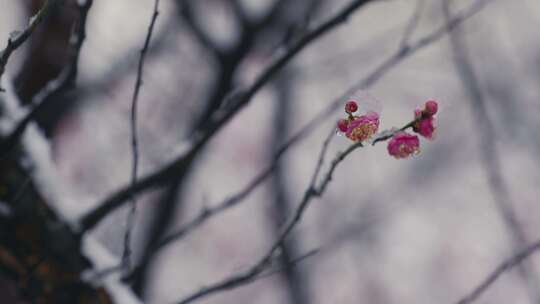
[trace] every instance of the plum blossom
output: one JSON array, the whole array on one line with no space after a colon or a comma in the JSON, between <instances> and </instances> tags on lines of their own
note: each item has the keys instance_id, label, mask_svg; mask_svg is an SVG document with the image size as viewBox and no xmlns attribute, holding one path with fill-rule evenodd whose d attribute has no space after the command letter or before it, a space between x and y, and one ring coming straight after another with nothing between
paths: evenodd
<instances>
[{"instance_id":1,"label":"plum blossom","mask_svg":"<svg viewBox=\"0 0 540 304\"><path fill-rule=\"evenodd\" d=\"M397 159L404 158L414 154L418 154L420 150L419 147L420 144L418 136L414 135L402 131L395 134L389 142L387 147L388 153Z\"/></svg>"},{"instance_id":2,"label":"plum blossom","mask_svg":"<svg viewBox=\"0 0 540 304\"><path fill-rule=\"evenodd\" d=\"M353 141L358 142L364 141L370 138L377 132L379 125L379 115L374 112L370 112L365 115L359 116L354 116L352 120L349 121L348 127L345 133L346 137Z\"/></svg>"}]
</instances>

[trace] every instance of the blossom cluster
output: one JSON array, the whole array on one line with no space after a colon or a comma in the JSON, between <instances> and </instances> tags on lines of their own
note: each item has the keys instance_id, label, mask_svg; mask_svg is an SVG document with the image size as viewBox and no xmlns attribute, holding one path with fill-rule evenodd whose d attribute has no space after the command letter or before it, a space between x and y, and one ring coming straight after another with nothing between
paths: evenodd
<instances>
[{"instance_id":1,"label":"blossom cluster","mask_svg":"<svg viewBox=\"0 0 540 304\"><path fill-rule=\"evenodd\" d=\"M408 157L419 153L420 149L420 141L418 136L404 131L408 128L412 128L413 132L417 133L429 140L434 139L436 127L435 124L435 115L438 110L438 103L434 100L429 100L425 102L423 109L416 109L414 112L414 120L403 128L393 134L388 143L387 149L389 154L397 159ZM354 142L362 142L370 139L377 133L379 126L379 114L375 112L370 111L363 115L354 115L358 110L358 103L354 100L349 100L345 106L345 111L349 116L344 119L340 119L337 124L338 130L348 138Z\"/></svg>"}]
</instances>

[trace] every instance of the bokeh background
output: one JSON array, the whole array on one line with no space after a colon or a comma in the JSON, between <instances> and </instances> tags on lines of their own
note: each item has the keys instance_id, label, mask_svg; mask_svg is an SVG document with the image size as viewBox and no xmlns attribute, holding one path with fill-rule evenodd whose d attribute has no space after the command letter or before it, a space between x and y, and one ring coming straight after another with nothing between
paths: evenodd
<instances>
[{"instance_id":1,"label":"bokeh background","mask_svg":"<svg viewBox=\"0 0 540 304\"><path fill-rule=\"evenodd\" d=\"M202 299L199 303L417 303L454 303L474 288L499 263L526 244L516 241L515 230L522 231L527 244L539 238L540 150L540 51L540 2L533 0L494 0L452 32L460 50L446 36L415 53L386 72L373 86L358 92L360 108L375 104L380 111L382 129L400 126L413 119L413 110L429 99L439 100L437 139L421 142L421 155L398 161L387 155L385 143L357 150L340 165L322 198L314 200L287 245L293 257L319 248L319 252L297 264L291 273L278 273L241 287ZM308 47L269 84L202 150L180 195L170 232L209 207L240 190L270 163L277 148L340 95L396 52L415 13L418 21L409 40L414 42L442 26L445 21L443 1L375 1L356 12L348 21ZM129 183L131 162L129 113L138 57L149 22L153 0L95 1L91 7L76 89L60 99L40 123L50 137L55 161L82 212L96 206L115 190ZM340 108L320 122L284 155L276 173L239 205L216 216L186 238L167 247L156 258L143 291L145 303L172 303L204 286L250 267L266 252L276 237L278 228L298 204L310 180L323 142L344 112ZM219 83L220 66L210 50L202 45L180 12L177 1L163 0L146 65L138 112L142 177L175 158ZM66 39L74 8L67 7L49 24L50 32L40 31L9 65L21 96L31 96L62 66ZM287 0L277 23L287 25L256 34L254 46L238 65L230 81L230 88L248 85L298 31L294 26L302 17L303 1ZM199 0L194 2L194 20L218 48L228 48L239 42L241 27L227 0ZM540 287L528 278L530 288L516 269L502 276L476 303L531 303ZM0 0L0 41L5 41L12 30L24 27L37 1ZM133 244L135 259L141 255L161 191L157 190L139 196ZM93 233L113 252L121 256L128 207L111 214ZM344 0L321 0L308 21L310 27L328 19L349 2ZM256 19L272 6L271 0L245 0L240 2L249 16ZM324 167L326 171L330 159L349 145L347 139L336 135L331 142ZM540 277L537 257L523 264L531 276ZM473 4L472 0L450 1L454 13ZM507 224L508 211L517 218L517 227ZM462 72L465 63L474 73Z\"/></svg>"}]
</instances>

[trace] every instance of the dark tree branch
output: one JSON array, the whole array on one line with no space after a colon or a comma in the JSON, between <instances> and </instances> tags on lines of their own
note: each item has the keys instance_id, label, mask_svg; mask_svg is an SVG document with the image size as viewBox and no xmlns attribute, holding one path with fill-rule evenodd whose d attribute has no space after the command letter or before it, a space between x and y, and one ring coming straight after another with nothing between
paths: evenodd
<instances>
[{"instance_id":1,"label":"dark tree branch","mask_svg":"<svg viewBox=\"0 0 540 304\"><path fill-rule=\"evenodd\" d=\"M232 0L228 2L240 26L240 30L238 42L233 46L226 49L221 49L213 43L204 31L196 22L193 15L193 5L189 0L179 1L177 2L180 12L201 43L214 57L217 63L217 75L214 86L209 95L208 101L204 102L204 107L199 116L194 122L193 127L193 131L205 131L208 125L209 118L223 106L225 98L233 91L235 75L242 62L250 55L260 38L273 30L280 35L286 35L290 21L282 20L284 15L279 13L285 9L285 4L295 5L295 3L279 0L277 0L263 16L255 19L248 16L239 0ZM318 0L310 0L299 4L307 7L309 12L311 6L316 7L322 1Z\"/></svg>"},{"instance_id":2,"label":"dark tree branch","mask_svg":"<svg viewBox=\"0 0 540 304\"><path fill-rule=\"evenodd\" d=\"M201 45L213 55L217 58L223 57L223 52L218 46L208 35L197 22L194 16L193 2L190 0L176 0L177 5L178 13L182 16L185 23L189 28L192 32Z\"/></svg>"},{"instance_id":3,"label":"dark tree branch","mask_svg":"<svg viewBox=\"0 0 540 304\"><path fill-rule=\"evenodd\" d=\"M29 39L32 34L37 27L49 14L53 10L55 6L62 2L62 0L48 0L39 11L31 18L29 23L27 27L21 32L16 31L11 33L8 39L6 48L0 52L0 79L4 72L9 59L13 52L16 50ZM4 91L3 90L0 86L0 91Z\"/></svg>"},{"instance_id":4,"label":"dark tree branch","mask_svg":"<svg viewBox=\"0 0 540 304\"><path fill-rule=\"evenodd\" d=\"M230 3L231 8L236 18L243 27L245 27L248 22L249 24L249 18L243 6L242 5L240 0L231 0Z\"/></svg>"},{"instance_id":5,"label":"dark tree branch","mask_svg":"<svg viewBox=\"0 0 540 304\"><path fill-rule=\"evenodd\" d=\"M135 185L137 182L139 156L137 126L137 118L138 100L141 87L143 83L143 72L146 55L148 51L152 36L159 12L159 4L160 0L155 0L154 3L153 11L144 44L141 50L138 64L137 73L133 94L131 106L130 126L131 132L132 167L131 172L131 185ZM129 270L131 263L131 234L134 224L136 212L136 199L134 195L131 199L131 207L128 216L126 230L124 236L124 248L122 256L122 263L127 270Z\"/></svg>"},{"instance_id":6,"label":"dark tree branch","mask_svg":"<svg viewBox=\"0 0 540 304\"><path fill-rule=\"evenodd\" d=\"M425 0L417 0L417 3L414 12L409 21L409 22L405 28L404 34L400 43L400 48L406 48L408 43L409 43L411 37L417 27L425 4Z\"/></svg>"},{"instance_id":7,"label":"dark tree branch","mask_svg":"<svg viewBox=\"0 0 540 304\"><path fill-rule=\"evenodd\" d=\"M255 280L265 278L276 274L281 272L286 271L286 268L289 267L295 268L300 262L306 259L316 255L321 251L320 248L319 249L315 249L308 252L300 256L294 258L290 258L287 265L282 266L278 266L274 269L270 268L267 272L264 272L255 278ZM292 303L296 303L298 302L294 302Z\"/></svg>"},{"instance_id":8,"label":"dark tree branch","mask_svg":"<svg viewBox=\"0 0 540 304\"><path fill-rule=\"evenodd\" d=\"M108 214L125 203L126 199L137 193L160 185L183 172L195 158L198 153L215 134L233 117L246 105L250 102L253 96L267 83L271 80L274 75L307 46L332 29L341 24L355 11L372 0L354 0L336 15L305 35L295 43L293 47L275 60L256 80L250 87L235 94L230 95L225 99L225 104L230 104L231 106L215 113L214 118L209 122L209 126L204 133L197 133L190 148L182 155L169 164L153 173L143 178L135 185L131 185L117 192L95 209L91 211L82 218L81 225L81 233L91 229L103 219Z\"/></svg>"},{"instance_id":9,"label":"dark tree branch","mask_svg":"<svg viewBox=\"0 0 540 304\"><path fill-rule=\"evenodd\" d=\"M270 24L275 20L277 19L277 17L284 8L288 1L286 0L275 0L273 4L269 10L257 21L256 22L252 22L252 26L255 28L263 28Z\"/></svg>"},{"instance_id":10,"label":"dark tree branch","mask_svg":"<svg viewBox=\"0 0 540 304\"><path fill-rule=\"evenodd\" d=\"M281 1L277 1L267 14L259 20L253 20L247 16L239 0L232 0L229 3L240 25L240 37L237 44L225 50L220 50L215 46L208 45L207 43L202 43L214 56L218 64L217 68L218 70L215 84L203 109L198 118L194 123L193 131L204 131L207 127L209 119L223 104L226 97L233 89L235 75L242 62L249 56L251 51L256 45L258 37L273 27L273 23L280 24L277 12L284 7L285 2ZM200 28L193 31L200 32L199 36L204 34ZM180 2L183 5L187 5L188 1ZM191 20L191 25L196 26L195 22Z\"/></svg>"},{"instance_id":11,"label":"dark tree branch","mask_svg":"<svg viewBox=\"0 0 540 304\"><path fill-rule=\"evenodd\" d=\"M513 250L524 247L527 243L527 237L521 226L518 218L513 208L513 205L508 186L501 172L499 158L496 147L493 143L493 139L496 138L493 125L487 111L487 104L468 52L466 41L459 31L455 31L450 34L450 44L456 69L459 74L462 84L469 96L472 114L475 122L479 127L481 136L478 137L479 148L481 155L482 163L487 176L488 185L492 193L496 209L504 222L508 232L512 239L512 246ZM519 265L519 273L527 289L531 303L540 303L540 292L538 288L540 281L537 274L534 269L533 265ZM445 0L443 4L444 13L447 19L449 19L451 9L449 0Z\"/></svg>"},{"instance_id":12,"label":"dark tree branch","mask_svg":"<svg viewBox=\"0 0 540 304\"><path fill-rule=\"evenodd\" d=\"M271 146L272 147L280 147L285 139L289 136L291 120L294 115L292 110L294 103L293 91L295 82L294 65L284 69L276 81L275 88L277 99L273 116L273 132ZM311 303L308 292L306 292L305 279L300 271L293 262L292 258L298 255L301 244L301 234L297 233L281 244L279 261L282 266L282 271L280 276L286 289L289 301L289 303L302 304ZM271 189L273 205L273 212L269 217L272 232L276 235L280 232L280 227L286 222L287 216L292 212L292 206L289 195L290 193L287 166L282 160L277 162L275 172L271 184ZM270 153L270 162L274 161L275 148Z\"/></svg>"},{"instance_id":13,"label":"dark tree branch","mask_svg":"<svg viewBox=\"0 0 540 304\"><path fill-rule=\"evenodd\" d=\"M335 16L331 18L313 30L310 31L301 38L286 52L275 60L257 79L252 86L240 93L238 98L233 98L231 108L226 111L217 114L214 120L216 125L213 129L218 128L225 123L238 111L245 106L258 91L280 70L301 51L307 46L337 26L343 23L359 8L374 0L354 0Z\"/></svg>"},{"instance_id":14,"label":"dark tree branch","mask_svg":"<svg viewBox=\"0 0 540 304\"><path fill-rule=\"evenodd\" d=\"M72 54L68 61L68 65L64 71L61 73L66 75L62 77L62 74L59 78L59 82L62 83L57 90L60 90L64 88L71 88L75 86L75 84L78 72L78 64L82 47L84 42L86 38L86 27L89 10L90 10L93 4L93 0L86 0L82 2L78 2L79 12L79 19L74 32L70 41L72 41Z\"/></svg>"},{"instance_id":15,"label":"dark tree branch","mask_svg":"<svg viewBox=\"0 0 540 304\"><path fill-rule=\"evenodd\" d=\"M149 230L145 247L142 256L142 260L148 261L142 265L141 262L133 273L134 275L128 278L132 282L133 290L140 296L144 296L144 291L151 263L150 256L153 256L153 249L169 226L174 218L178 206L176 202L179 197L181 197L183 188L181 182L184 178L182 176L175 180L172 181L160 200L157 208L156 213Z\"/></svg>"},{"instance_id":16,"label":"dark tree branch","mask_svg":"<svg viewBox=\"0 0 540 304\"><path fill-rule=\"evenodd\" d=\"M94 0L87 0L79 5L79 20L73 31L71 40L71 46L72 50L69 57L67 66L63 70L57 78L51 81L33 98L32 102L29 106L28 112L24 118L19 122L11 133L5 139L0 142L0 160L16 146L29 123L35 120L38 115L48 106L50 101L63 92L74 87L78 72L78 64L82 47L86 37L86 26L88 14Z\"/></svg>"},{"instance_id":17,"label":"dark tree branch","mask_svg":"<svg viewBox=\"0 0 540 304\"><path fill-rule=\"evenodd\" d=\"M501 275L515 267L520 266L522 262L533 254L540 250L540 240L539 242L534 243L503 262L497 267L473 290L468 294L458 301L457 304L468 304L472 303L480 297Z\"/></svg>"}]
</instances>

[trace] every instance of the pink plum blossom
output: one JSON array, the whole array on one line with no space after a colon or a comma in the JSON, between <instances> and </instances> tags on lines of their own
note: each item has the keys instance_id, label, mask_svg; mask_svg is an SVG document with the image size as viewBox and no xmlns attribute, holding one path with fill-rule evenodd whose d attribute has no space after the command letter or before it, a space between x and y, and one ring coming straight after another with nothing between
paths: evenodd
<instances>
[{"instance_id":1,"label":"pink plum blossom","mask_svg":"<svg viewBox=\"0 0 540 304\"><path fill-rule=\"evenodd\" d=\"M356 142L360 141L364 141L370 138L377 132L379 125L379 115L375 112L369 112L365 115L352 117L349 121L348 127L345 133L346 137Z\"/></svg>"},{"instance_id":2,"label":"pink plum blossom","mask_svg":"<svg viewBox=\"0 0 540 304\"><path fill-rule=\"evenodd\" d=\"M389 142L387 148L389 154L393 156L397 159L401 158L405 158L411 155L419 153L420 150L419 147L420 144L418 136L414 135L401 131L394 135L392 139Z\"/></svg>"}]
</instances>

